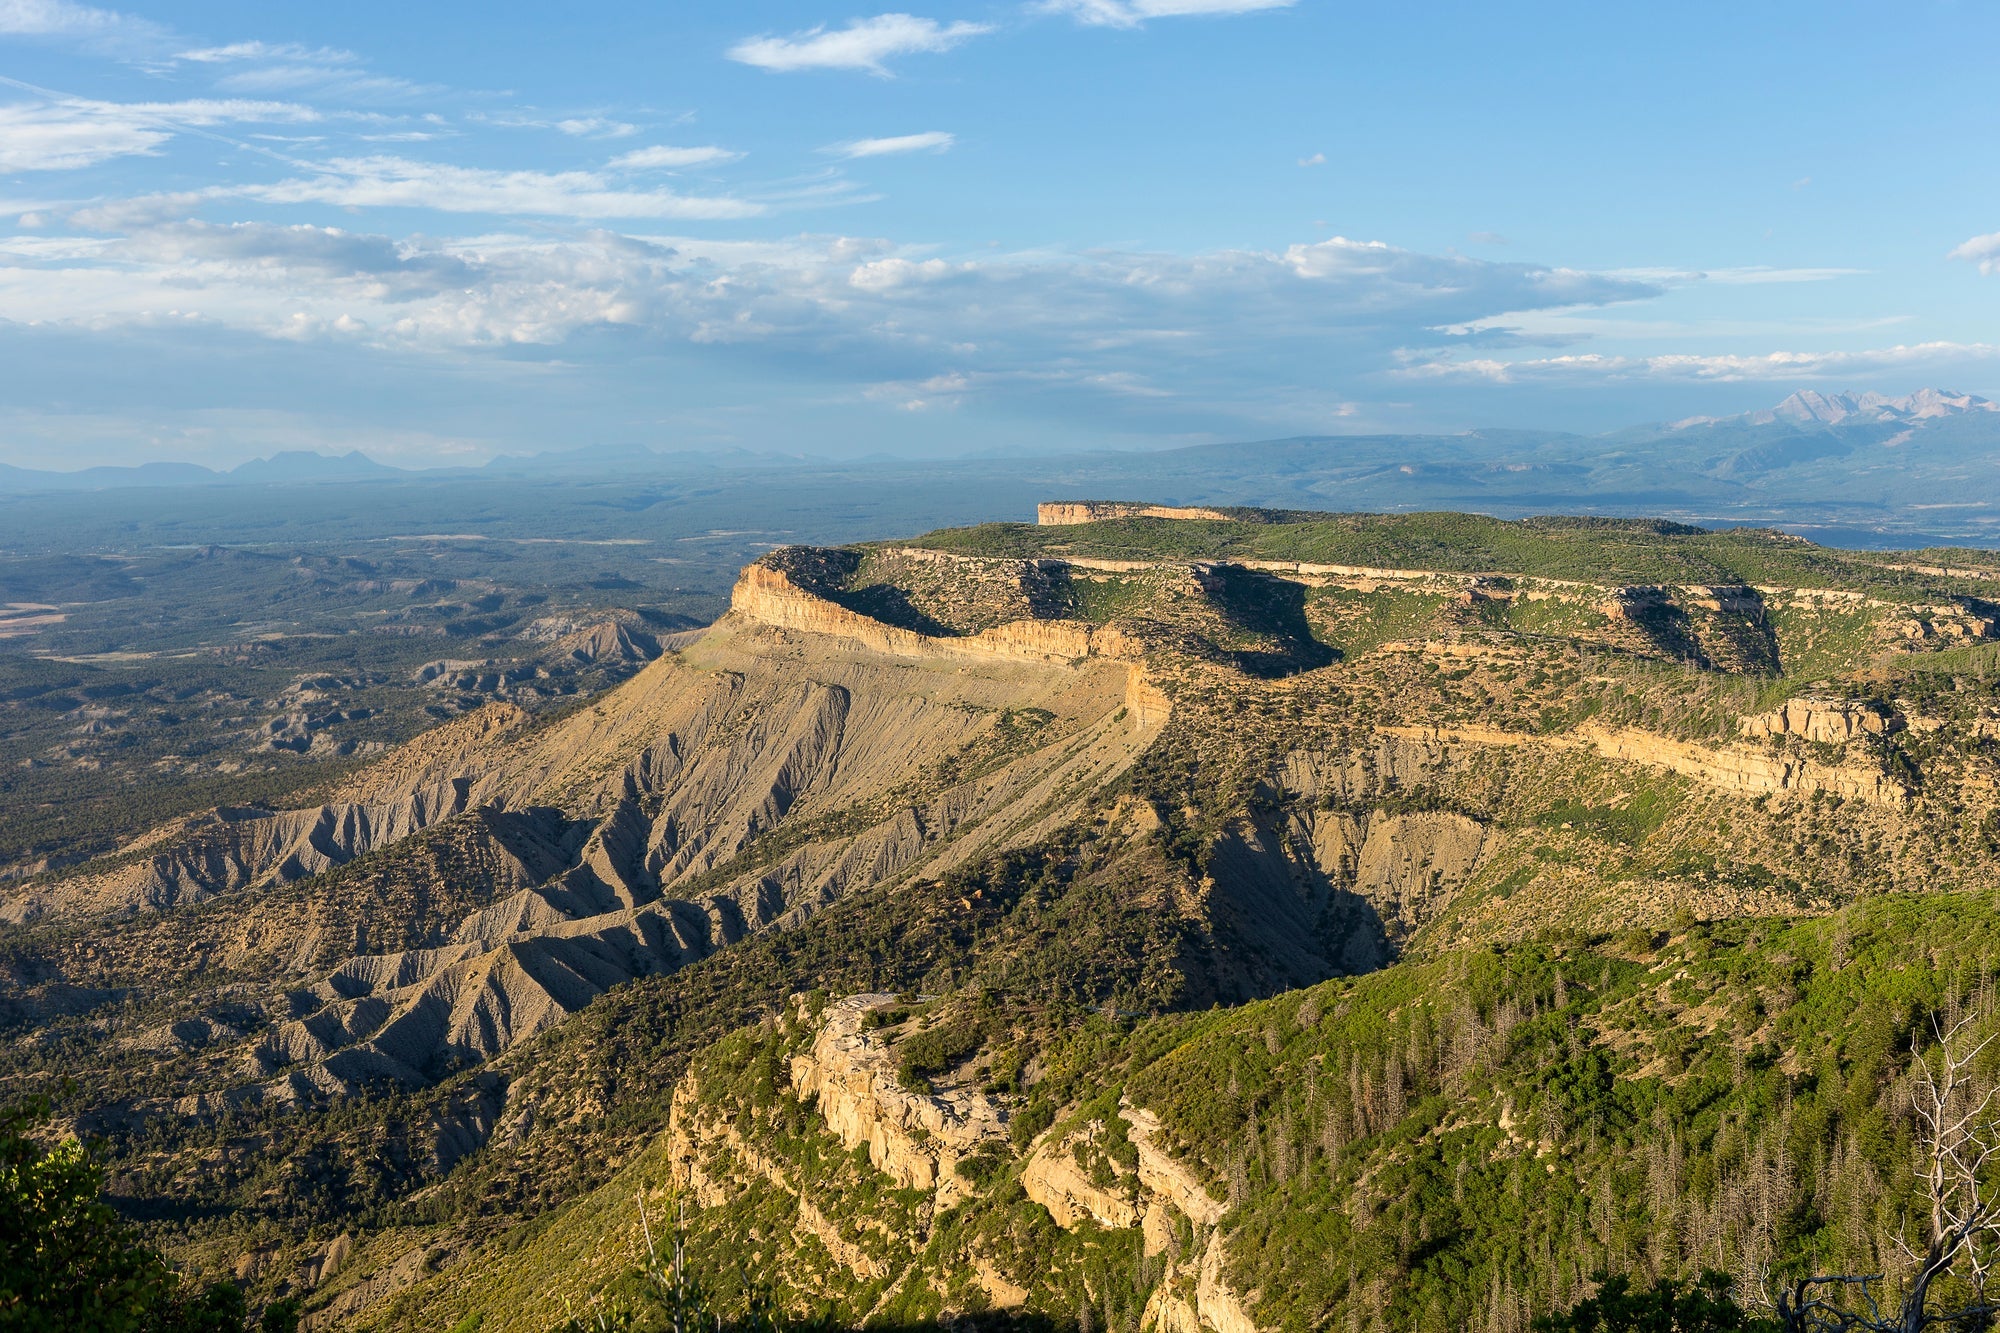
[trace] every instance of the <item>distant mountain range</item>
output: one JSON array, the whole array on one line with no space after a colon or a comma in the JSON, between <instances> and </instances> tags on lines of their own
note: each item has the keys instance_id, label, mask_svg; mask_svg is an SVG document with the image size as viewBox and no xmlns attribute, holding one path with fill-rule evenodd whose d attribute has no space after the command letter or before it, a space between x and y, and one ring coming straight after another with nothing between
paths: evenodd
<instances>
[{"instance_id":1,"label":"distant mountain range","mask_svg":"<svg viewBox=\"0 0 2000 1333\"><path fill-rule=\"evenodd\" d=\"M1897 399L1872 391L1828 395L1815 390L1798 390L1774 407L1725 418L1697 417L1673 424L1676 428L1732 422L1761 425L1783 422L1832 426L1853 422L1917 422L1974 413L2000 413L2000 404L1979 396L1928 387Z\"/></svg>"},{"instance_id":2,"label":"distant mountain range","mask_svg":"<svg viewBox=\"0 0 2000 1333\"><path fill-rule=\"evenodd\" d=\"M608 445L496 459L481 467L406 469L380 463L356 449L341 456L290 450L218 471L195 463L163 461L131 466L101 466L73 471L35 470L0 464L0 495L137 487L238 486L481 476L555 476L670 475L674 473L824 464L829 460L793 455L766 454L740 449L700 452L655 450L639 445Z\"/></svg>"},{"instance_id":3,"label":"distant mountain range","mask_svg":"<svg viewBox=\"0 0 2000 1333\"><path fill-rule=\"evenodd\" d=\"M1315 436L1131 452L1004 457L842 459L749 451L664 451L637 444L591 446L495 460L480 468L398 469L353 452L337 457L291 451L222 472L182 462L50 473L0 466L0 497L127 488L420 483L429 487L466 478L517 485L631 483L633 504L654 504L658 485L697 481L704 487L762 487L778 471L790 482L921 488L931 504L977 495L996 518L1040 498L1109 494L1175 504L1235 504L1343 510L1471 510L1501 516L1559 512L1661 516L1710 525L1782 525L1823 539L1867 545L1932 541L2000 546L2000 403L1965 393L1929 387L1901 397L1802 390L1766 410L1634 427L1601 435L1529 430L1483 430L1447 435Z\"/></svg>"},{"instance_id":4,"label":"distant mountain range","mask_svg":"<svg viewBox=\"0 0 2000 1333\"><path fill-rule=\"evenodd\" d=\"M267 458L250 460L231 470L219 471L188 462L152 462L135 466L102 466L67 472L35 470L0 464L0 493L104 489L116 487L271 484L324 481L346 481L414 475L408 471L381 464L357 450L337 457L309 451L284 451Z\"/></svg>"}]
</instances>

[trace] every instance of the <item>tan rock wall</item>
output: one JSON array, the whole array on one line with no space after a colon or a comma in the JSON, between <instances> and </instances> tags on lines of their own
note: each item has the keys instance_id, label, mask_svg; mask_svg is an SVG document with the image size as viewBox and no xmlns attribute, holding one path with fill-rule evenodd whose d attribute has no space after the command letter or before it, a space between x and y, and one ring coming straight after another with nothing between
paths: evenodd
<instances>
[{"instance_id":1,"label":"tan rock wall","mask_svg":"<svg viewBox=\"0 0 2000 1333\"><path fill-rule=\"evenodd\" d=\"M832 635L890 655L927 658L953 658L1068 664L1092 658L1130 662L1125 703L1135 731L1164 724L1171 711L1171 700L1142 666L1143 646L1120 631L1071 620L1027 620L1010 622L965 638L929 636L879 622L802 589L781 570L756 563L744 568L732 595L732 611L748 619L782 629Z\"/></svg>"},{"instance_id":2,"label":"tan rock wall","mask_svg":"<svg viewBox=\"0 0 2000 1333\"><path fill-rule=\"evenodd\" d=\"M1753 795L1775 794L1808 795L1823 793L1894 808L1906 806L1912 793L1901 783L1878 769L1859 764L1831 766L1796 757L1738 747L1714 747L1680 741L1631 728L1585 727L1570 735L1545 737L1473 725L1457 727L1384 727L1385 733L1433 745L1540 746L1589 749L1605 759L1658 766L1719 789Z\"/></svg>"},{"instance_id":3,"label":"tan rock wall","mask_svg":"<svg viewBox=\"0 0 2000 1333\"><path fill-rule=\"evenodd\" d=\"M1063 664L1094 656L1127 660L1137 657L1138 645L1118 631L1069 620L1019 620L965 637L929 636L882 623L801 589L782 571L757 563L744 568L732 594L732 611L747 618L784 629L841 636L879 652L902 656L1001 659Z\"/></svg>"},{"instance_id":4,"label":"tan rock wall","mask_svg":"<svg viewBox=\"0 0 2000 1333\"><path fill-rule=\"evenodd\" d=\"M1866 735L1883 735L1897 729L1896 720L1868 705L1849 701L1794 698L1776 710L1742 719L1739 725L1743 736L1754 738L1794 735L1815 742L1843 744Z\"/></svg>"},{"instance_id":5,"label":"tan rock wall","mask_svg":"<svg viewBox=\"0 0 2000 1333\"><path fill-rule=\"evenodd\" d=\"M895 1061L888 1047L862 1029L866 1012L893 1002L893 995L873 994L846 998L830 1006L822 1029L809 1050L793 1058L790 1076L799 1097L817 1097L821 1118L849 1150L866 1143L871 1163L906 1187L934 1191L941 1209L963 1197L964 1186L954 1172L959 1161L982 1146L1007 1142L1006 1115L980 1092L963 1090L934 1095L912 1092L897 1083Z\"/></svg>"},{"instance_id":6,"label":"tan rock wall","mask_svg":"<svg viewBox=\"0 0 2000 1333\"><path fill-rule=\"evenodd\" d=\"M1227 520L1229 515L1211 508L1166 506L1135 502L1046 502L1037 505L1037 524L1044 526L1073 525L1127 517L1149 517L1170 519Z\"/></svg>"},{"instance_id":7,"label":"tan rock wall","mask_svg":"<svg viewBox=\"0 0 2000 1333\"><path fill-rule=\"evenodd\" d=\"M1203 1324L1217 1333L1262 1333L1246 1308L1246 1301L1231 1288L1224 1273L1224 1244L1221 1232L1213 1233L1201 1262L1196 1289L1196 1309Z\"/></svg>"},{"instance_id":8,"label":"tan rock wall","mask_svg":"<svg viewBox=\"0 0 2000 1333\"><path fill-rule=\"evenodd\" d=\"M677 1162L699 1208L725 1206L737 1193L730 1182L716 1179L706 1168L715 1150L722 1149L734 1157L743 1167L783 1190L798 1196L797 1226L817 1239L835 1261L866 1282L886 1277L889 1266L842 1235L839 1230L798 1187L786 1169L746 1142L731 1123L702 1118L698 1082L691 1073L678 1084L671 1102L668 1132L670 1156Z\"/></svg>"},{"instance_id":9,"label":"tan rock wall","mask_svg":"<svg viewBox=\"0 0 2000 1333\"><path fill-rule=\"evenodd\" d=\"M1060 1228L1071 1229L1088 1217L1109 1228L1127 1228L1138 1225L1142 1214L1135 1200L1131 1181L1122 1179L1110 1186L1101 1186L1092 1181L1086 1171L1077 1164L1074 1150L1079 1141L1092 1137L1093 1126L1071 1134L1046 1138L1030 1157L1020 1180L1029 1199L1045 1207Z\"/></svg>"},{"instance_id":10,"label":"tan rock wall","mask_svg":"<svg viewBox=\"0 0 2000 1333\"><path fill-rule=\"evenodd\" d=\"M1203 1327L1198 1313L1190 1302L1177 1293L1169 1282L1163 1280L1153 1291L1142 1314L1140 1326L1143 1333L1203 1333Z\"/></svg>"},{"instance_id":11,"label":"tan rock wall","mask_svg":"<svg viewBox=\"0 0 2000 1333\"><path fill-rule=\"evenodd\" d=\"M1213 1226L1220 1222L1226 1210L1226 1205L1214 1199L1193 1173L1169 1154L1160 1144L1161 1123L1151 1111L1127 1105L1120 1108L1120 1115L1128 1124L1128 1136L1138 1153L1138 1179L1143 1190L1166 1201L1192 1222L1202 1226Z\"/></svg>"}]
</instances>

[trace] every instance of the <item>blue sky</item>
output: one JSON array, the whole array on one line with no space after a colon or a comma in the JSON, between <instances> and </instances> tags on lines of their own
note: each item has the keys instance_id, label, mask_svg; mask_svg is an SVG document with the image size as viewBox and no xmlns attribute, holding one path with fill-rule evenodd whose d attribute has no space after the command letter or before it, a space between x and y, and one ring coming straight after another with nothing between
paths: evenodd
<instances>
[{"instance_id":1,"label":"blue sky","mask_svg":"<svg viewBox=\"0 0 2000 1333\"><path fill-rule=\"evenodd\" d=\"M223 465L283 448L356 449L408 466L599 443L911 454L1144 446L1303 434L1538 426L1587 430L1765 405L1800 387L1999 390L2000 102L1991 91L2000 8L1972 3L1369 5L1307 0L1009 0L887 9L796 0L701 4L79 4L66 0L0 1L0 461L56 467L172 456Z\"/></svg>"}]
</instances>

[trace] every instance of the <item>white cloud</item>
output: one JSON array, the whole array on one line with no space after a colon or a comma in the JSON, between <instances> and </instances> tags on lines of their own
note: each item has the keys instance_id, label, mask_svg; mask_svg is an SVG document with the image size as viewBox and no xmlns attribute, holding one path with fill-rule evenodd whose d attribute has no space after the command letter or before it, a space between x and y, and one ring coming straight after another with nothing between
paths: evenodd
<instances>
[{"instance_id":1,"label":"white cloud","mask_svg":"<svg viewBox=\"0 0 2000 1333\"><path fill-rule=\"evenodd\" d=\"M862 396L872 401L881 402L903 411L920 412L935 408L956 409L975 386L973 378L955 371L933 376L918 382L891 381L869 385L862 390Z\"/></svg>"},{"instance_id":2,"label":"white cloud","mask_svg":"<svg viewBox=\"0 0 2000 1333\"><path fill-rule=\"evenodd\" d=\"M889 257L866 262L856 267L848 276L848 283L856 289L878 292L945 277L953 272L953 266L939 259L916 261L901 257Z\"/></svg>"},{"instance_id":3,"label":"white cloud","mask_svg":"<svg viewBox=\"0 0 2000 1333\"><path fill-rule=\"evenodd\" d=\"M567 117L554 122L554 129L573 137L600 138L620 138L629 137L639 132L639 126L629 123L598 116Z\"/></svg>"},{"instance_id":4,"label":"white cloud","mask_svg":"<svg viewBox=\"0 0 2000 1333\"><path fill-rule=\"evenodd\" d=\"M319 120L319 112L297 104L238 100L198 100L158 103L116 103L68 98L57 102L0 105L0 172L78 169L118 157L151 154L181 130L233 123L301 123Z\"/></svg>"},{"instance_id":5,"label":"white cloud","mask_svg":"<svg viewBox=\"0 0 2000 1333\"><path fill-rule=\"evenodd\" d=\"M546 116L517 111L489 116L476 114L470 118L506 128L552 130L572 137L597 139L629 137L639 132L640 126L600 115Z\"/></svg>"},{"instance_id":6,"label":"white cloud","mask_svg":"<svg viewBox=\"0 0 2000 1333\"><path fill-rule=\"evenodd\" d=\"M1150 19L1195 16L1227 16L1290 7L1296 0L1045 0L1039 7L1045 12L1066 14L1085 24L1129 28L1141 26Z\"/></svg>"},{"instance_id":7,"label":"white cloud","mask_svg":"<svg viewBox=\"0 0 2000 1333\"><path fill-rule=\"evenodd\" d=\"M1283 261L1300 277L1355 292L1371 290L1396 294L1405 302L1435 299L1444 305L1449 294L1462 287L1469 291L1489 290L1503 273L1522 299L1521 310L1543 310L1658 294L1657 286L1637 280L1571 269L1525 264L1504 264L1457 255L1428 255L1376 242L1357 241L1337 236L1320 242L1294 245L1285 250ZM1437 327L1476 323L1439 319ZM1606 295L1622 288L1624 296ZM1494 311L1493 318L1513 311Z\"/></svg>"},{"instance_id":8,"label":"white cloud","mask_svg":"<svg viewBox=\"0 0 2000 1333\"><path fill-rule=\"evenodd\" d=\"M353 52L333 47L310 47L296 43L270 43L254 40L180 51L173 59L177 61L229 69L215 81L221 91L258 94L311 94L355 100L398 100L437 89L396 77L369 73Z\"/></svg>"},{"instance_id":9,"label":"white cloud","mask_svg":"<svg viewBox=\"0 0 2000 1333\"><path fill-rule=\"evenodd\" d=\"M558 172L508 171L454 166L385 155L333 160L316 165L317 175L265 185L206 191L208 197L239 197L280 204L323 203L343 207L389 207L430 209L449 212L562 217L581 219L741 219L764 213L763 205L730 197L685 195L665 190L626 190L613 187L602 173L583 171Z\"/></svg>"},{"instance_id":10,"label":"white cloud","mask_svg":"<svg viewBox=\"0 0 2000 1333\"><path fill-rule=\"evenodd\" d=\"M927 151L943 152L955 144L955 136L949 132L932 131L899 136L858 139L828 146L823 151L846 158L855 159Z\"/></svg>"},{"instance_id":11,"label":"white cloud","mask_svg":"<svg viewBox=\"0 0 2000 1333\"><path fill-rule=\"evenodd\" d=\"M370 73L358 67L342 64L276 64L238 70L216 80L218 90L250 94L307 94L358 101L398 101L422 94L440 91L435 85L420 84L397 77Z\"/></svg>"},{"instance_id":12,"label":"white cloud","mask_svg":"<svg viewBox=\"0 0 2000 1333\"><path fill-rule=\"evenodd\" d=\"M1951 251L1949 257L1977 264L1981 273L1989 276L2000 275L2000 231L1971 238Z\"/></svg>"},{"instance_id":13,"label":"white cloud","mask_svg":"<svg viewBox=\"0 0 2000 1333\"><path fill-rule=\"evenodd\" d=\"M170 42L170 30L149 20L65 0L0 0L0 36L40 37L68 41L112 55L131 57L157 52Z\"/></svg>"},{"instance_id":14,"label":"white cloud","mask_svg":"<svg viewBox=\"0 0 2000 1333\"><path fill-rule=\"evenodd\" d=\"M852 69L886 76L885 61L901 55L945 52L973 37L992 31L992 25L966 21L941 24L936 20L897 13L850 21L846 28L831 31L819 26L787 37L767 36L745 39L729 49L726 55L733 60L769 70L786 72L809 69Z\"/></svg>"},{"instance_id":15,"label":"white cloud","mask_svg":"<svg viewBox=\"0 0 2000 1333\"><path fill-rule=\"evenodd\" d=\"M1309 156L1298 159L1298 166L1303 167L1324 166L1327 160L1323 152L1315 152Z\"/></svg>"},{"instance_id":16,"label":"white cloud","mask_svg":"<svg viewBox=\"0 0 2000 1333\"><path fill-rule=\"evenodd\" d=\"M182 61L204 64L224 64L242 61L261 61L306 62L325 65L358 63L358 56L343 49L324 47L312 48L294 43L268 43L253 40L182 51L175 58Z\"/></svg>"},{"instance_id":17,"label":"white cloud","mask_svg":"<svg viewBox=\"0 0 2000 1333\"><path fill-rule=\"evenodd\" d=\"M2000 359L2000 345L1935 341L1859 351L1785 352L1745 355L1677 354L1639 357L1586 354L1510 361L1497 359L1435 360L1410 365L1396 372L1404 378L1491 383L1618 381L1634 380L1720 382L1816 380Z\"/></svg>"},{"instance_id":18,"label":"white cloud","mask_svg":"<svg viewBox=\"0 0 2000 1333\"><path fill-rule=\"evenodd\" d=\"M326 338L376 347L438 351L515 344L559 344L586 328L641 330L649 342L753 347L760 364L793 364L809 376L894 388L904 401L939 406L981 393L1044 397L1060 412L1118 402L1118 411L1171 414L1191 404L1224 405L1248 418L1294 409L1322 414L1355 397L1351 380L1398 367L1397 348L1445 348L1462 342L1439 328L1516 309L1635 299L1653 288L1521 264L1486 264L1359 242L1281 252L1223 251L1194 256L1130 253L937 256L875 240L835 237L741 241L589 234L498 234L445 242L360 235L330 228L154 222L82 252L50 248L0 256L0 303L16 320L99 327L180 327L190 321L287 339Z\"/></svg>"},{"instance_id":19,"label":"white cloud","mask_svg":"<svg viewBox=\"0 0 2000 1333\"><path fill-rule=\"evenodd\" d=\"M631 171L660 169L669 170L726 163L739 160L744 154L714 146L685 147L657 145L628 152L612 159L609 165L615 169Z\"/></svg>"}]
</instances>

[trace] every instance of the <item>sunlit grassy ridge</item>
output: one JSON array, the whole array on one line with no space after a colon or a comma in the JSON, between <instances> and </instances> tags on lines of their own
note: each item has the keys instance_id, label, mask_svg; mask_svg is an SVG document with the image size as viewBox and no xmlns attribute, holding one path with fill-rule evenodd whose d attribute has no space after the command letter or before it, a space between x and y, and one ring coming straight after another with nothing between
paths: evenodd
<instances>
[{"instance_id":1,"label":"sunlit grassy ridge","mask_svg":"<svg viewBox=\"0 0 2000 1333\"><path fill-rule=\"evenodd\" d=\"M1074 556L1115 559L1253 559L1462 572L1497 572L1604 583L1744 584L1852 590L1902 598L1927 590L1940 593L1992 591L2000 572L1992 553L1979 551L1859 552L1824 547L1768 529L1709 530L1647 520L1560 517L1505 520L1464 513L1335 514L1276 522L1128 518L1075 525L990 524L928 533L908 544L961 554L1024 558ZM1918 566L1956 571L1951 574L1925 573Z\"/></svg>"},{"instance_id":2,"label":"sunlit grassy ridge","mask_svg":"<svg viewBox=\"0 0 2000 1333\"><path fill-rule=\"evenodd\" d=\"M2000 905L1987 893L1934 900L1880 899L1813 922L1749 920L1607 936L1559 932L1509 947L1462 951L1224 1011L1145 1018L986 1001L985 1046L1032 1058L1035 1073L1019 1095L1014 1150L979 1168L977 1195L932 1216L927 1194L900 1189L833 1137L785 1072L815 1030L796 1010L725 1038L696 1059L701 1104L737 1138L699 1163L713 1174L752 1152L776 1170L737 1170L727 1203L696 1213L690 1254L707 1288L733 1309L774 1273L782 1304L829 1313L839 1324L924 1322L989 1306L973 1273L998 1273L1027 1293L1020 1313L1063 1328L1131 1329L1155 1288L1186 1289L1208 1233L1177 1219L1166 1253L1145 1253L1138 1229L1056 1225L1022 1193L1021 1174L1038 1133L1057 1138L1098 1123L1094 1150L1132 1166L1121 1103L1156 1113L1172 1150L1229 1210L1219 1228L1223 1277L1253 1300L1257 1327L1294 1333L1326 1328L1525 1330L1529 1317L1579 1298L1594 1270L1684 1275L1719 1266L1754 1290L1764 1269L1898 1273L1896 1243L1914 1204L1908 1083L1934 1014L1960 1008L1993 1015ZM538 1226L513 1254L465 1284L463 1310L484 1310L492 1328L546 1327L560 1289L587 1309L600 1292L614 1302L639 1228L633 1193L671 1199L674 1184L655 1150L590 1199ZM801 1184L821 1231L836 1232L874 1267L853 1272L797 1223Z\"/></svg>"}]
</instances>

